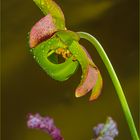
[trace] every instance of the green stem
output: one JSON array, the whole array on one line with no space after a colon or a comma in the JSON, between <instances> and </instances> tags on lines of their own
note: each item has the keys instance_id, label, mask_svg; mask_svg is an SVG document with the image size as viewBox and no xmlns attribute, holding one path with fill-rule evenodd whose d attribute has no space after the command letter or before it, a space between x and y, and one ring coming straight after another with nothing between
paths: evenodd
<instances>
[{"instance_id":1,"label":"green stem","mask_svg":"<svg viewBox=\"0 0 140 140\"><path fill-rule=\"evenodd\" d=\"M96 39L96 38L89 34L84 32L78 32L78 33L81 39L82 38L83 38L87 40L92 43L95 47L106 67L108 71L113 83L118 95L120 102L122 106L123 111L125 116L130 129L131 134L133 138L133 140L139 140L139 138L134 122L128 105L123 91L120 83L118 79L114 69L106 53L101 45Z\"/></svg>"}]
</instances>

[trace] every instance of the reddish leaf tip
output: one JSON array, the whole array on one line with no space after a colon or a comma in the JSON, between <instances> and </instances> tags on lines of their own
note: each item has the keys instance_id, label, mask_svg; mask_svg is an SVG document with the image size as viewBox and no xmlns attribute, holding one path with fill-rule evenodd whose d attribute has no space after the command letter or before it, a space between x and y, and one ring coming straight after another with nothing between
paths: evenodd
<instances>
[{"instance_id":1,"label":"reddish leaf tip","mask_svg":"<svg viewBox=\"0 0 140 140\"><path fill-rule=\"evenodd\" d=\"M101 91L97 93L94 93L94 95L91 95L89 99L89 101L93 101L97 99L101 93Z\"/></svg>"},{"instance_id":2,"label":"reddish leaf tip","mask_svg":"<svg viewBox=\"0 0 140 140\"><path fill-rule=\"evenodd\" d=\"M87 69L87 73L84 80L83 81L77 88L75 94L76 97L80 97L83 96L89 92L95 85L98 77L98 73L97 69L96 69L90 65L89 66Z\"/></svg>"},{"instance_id":3,"label":"reddish leaf tip","mask_svg":"<svg viewBox=\"0 0 140 140\"><path fill-rule=\"evenodd\" d=\"M91 101L95 100L100 96L103 84L103 81L100 73L98 70L98 78L96 84L93 89L92 92L91 96L90 97L89 101Z\"/></svg>"},{"instance_id":4,"label":"reddish leaf tip","mask_svg":"<svg viewBox=\"0 0 140 140\"><path fill-rule=\"evenodd\" d=\"M44 17L35 24L32 28L30 32L30 41L29 39L30 48L32 48L39 44L41 42L51 37L54 33L55 31L56 33L57 29L53 21L53 19L51 15L49 13L48 15Z\"/></svg>"}]
</instances>

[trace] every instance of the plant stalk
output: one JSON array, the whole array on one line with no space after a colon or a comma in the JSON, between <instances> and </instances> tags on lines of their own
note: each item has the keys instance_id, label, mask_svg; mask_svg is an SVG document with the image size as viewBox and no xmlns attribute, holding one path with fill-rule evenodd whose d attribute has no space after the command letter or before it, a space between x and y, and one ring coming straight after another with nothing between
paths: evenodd
<instances>
[{"instance_id":1,"label":"plant stalk","mask_svg":"<svg viewBox=\"0 0 140 140\"><path fill-rule=\"evenodd\" d=\"M133 118L130 111L128 104L126 99L122 88L117 76L113 67L106 53L101 45L96 38L89 34L84 32L78 32L78 33L80 37L81 38L85 39L92 43L96 49L105 65L111 78L115 88L121 104L123 111L129 127L133 140L139 140L139 137L134 123Z\"/></svg>"}]
</instances>

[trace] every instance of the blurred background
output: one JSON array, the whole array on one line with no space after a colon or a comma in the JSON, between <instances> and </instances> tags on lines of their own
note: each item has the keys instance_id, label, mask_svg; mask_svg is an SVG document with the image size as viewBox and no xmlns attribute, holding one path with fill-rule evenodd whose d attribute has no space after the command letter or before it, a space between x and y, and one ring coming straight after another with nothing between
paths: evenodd
<instances>
[{"instance_id":1,"label":"blurred background","mask_svg":"<svg viewBox=\"0 0 140 140\"><path fill-rule=\"evenodd\" d=\"M105 67L99 56L93 46L85 40L81 40L81 44L85 46L90 53L95 63L99 68L103 77L104 83L102 93L98 100L91 102L88 101L90 93L81 98L75 98L74 91L80 80L81 72L80 68L67 82L58 82L50 78L36 63L27 49L27 34L35 23L44 16L37 6L33 2L32 0L3 0L2 5L2 29L1 27L2 35L1 61L2 65L1 74L2 82L1 86L2 90L2 140L50 140L50 137L40 131L28 129L26 125L26 117L29 112L35 113L38 112L43 115L47 115L53 117L56 124L61 130L65 140L90 140L93 136L92 127L101 122L105 121L107 116L112 116L118 125L119 131L119 135L115 140L132 140L129 129L124 117L121 106L112 83ZM139 90L138 83L138 76L139 72L138 65L138 53L139 49L138 44L138 0L55 0L61 7L65 15L67 28L74 31L83 31L88 32L96 37L102 44L112 62L120 80L133 116L137 129L139 124L139 110L138 106L139 102L138 95Z\"/></svg>"}]
</instances>

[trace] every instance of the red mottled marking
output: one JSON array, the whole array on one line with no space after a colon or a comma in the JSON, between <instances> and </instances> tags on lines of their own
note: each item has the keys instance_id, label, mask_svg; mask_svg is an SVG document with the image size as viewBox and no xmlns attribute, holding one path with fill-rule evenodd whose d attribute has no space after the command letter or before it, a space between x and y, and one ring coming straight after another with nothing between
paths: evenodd
<instances>
[{"instance_id":1,"label":"red mottled marking","mask_svg":"<svg viewBox=\"0 0 140 140\"><path fill-rule=\"evenodd\" d=\"M82 83L80 83L80 84L76 89L75 93L76 97L80 97L83 96L91 90L93 89L96 84L96 83L98 79L98 70L94 63L93 62L90 55L85 48L81 45L82 49L86 52L87 56L89 59L89 66L87 67L86 74L83 76L86 78L82 79ZM90 65L90 61L91 63L93 65Z\"/></svg>"},{"instance_id":2,"label":"red mottled marking","mask_svg":"<svg viewBox=\"0 0 140 140\"><path fill-rule=\"evenodd\" d=\"M83 83L78 86L75 92L76 96L76 97L80 97L84 95L90 91L95 85L97 81L98 77L98 70L90 65L89 65L86 75L85 79L84 79Z\"/></svg>"},{"instance_id":3,"label":"red mottled marking","mask_svg":"<svg viewBox=\"0 0 140 140\"><path fill-rule=\"evenodd\" d=\"M30 34L30 41L29 39L30 48L33 48L34 47L41 42L51 37L57 30L55 24L54 24L52 16L49 14L48 15L44 17L35 24L32 28Z\"/></svg>"}]
</instances>

